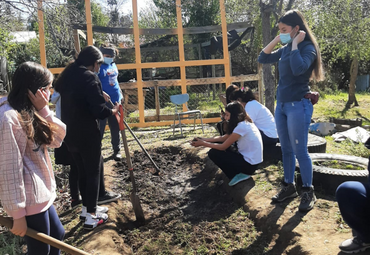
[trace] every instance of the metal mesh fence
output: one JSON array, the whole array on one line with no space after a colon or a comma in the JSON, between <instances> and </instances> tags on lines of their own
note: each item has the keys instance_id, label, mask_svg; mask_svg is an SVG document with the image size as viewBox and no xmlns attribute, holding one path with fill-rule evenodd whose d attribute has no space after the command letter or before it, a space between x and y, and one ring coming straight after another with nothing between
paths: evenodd
<instances>
[{"instance_id":1,"label":"metal mesh fence","mask_svg":"<svg viewBox=\"0 0 370 255\"><path fill-rule=\"evenodd\" d=\"M161 87L151 87L143 89L144 101L144 111L146 122L155 121L164 121L173 120L173 115L175 111L175 105L170 100L170 95L181 94L181 86L163 86ZM210 84L208 85L199 85L187 86L187 92L189 96L188 106L189 110L193 110L197 109L202 112L203 118L218 117L220 112L219 105L223 106L219 99L219 95L225 92L225 84ZM124 108L128 122L134 123L138 121L139 117L138 102L138 94L136 89L130 90L123 90L124 98Z\"/></svg>"}]
</instances>

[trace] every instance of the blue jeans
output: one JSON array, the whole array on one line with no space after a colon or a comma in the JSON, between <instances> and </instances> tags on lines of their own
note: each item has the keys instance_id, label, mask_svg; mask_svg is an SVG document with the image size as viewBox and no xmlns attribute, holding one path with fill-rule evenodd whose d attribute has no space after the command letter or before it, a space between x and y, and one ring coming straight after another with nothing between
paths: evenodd
<instances>
[{"instance_id":1,"label":"blue jeans","mask_svg":"<svg viewBox=\"0 0 370 255\"><path fill-rule=\"evenodd\" d=\"M114 153L120 151L120 137L119 133L120 133L118 121L114 115L113 115L103 120L99 120L100 125L101 139L103 139L105 128L108 119L108 123L111 135L111 142ZM106 105L110 108L113 108L108 104Z\"/></svg>"},{"instance_id":2,"label":"blue jeans","mask_svg":"<svg viewBox=\"0 0 370 255\"><path fill-rule=\"evenodd\" d=\"M344 220L352 229L356 231L357 236L365 243L370 243L370 183L364 184L359 182L351 181L343 183L337 188L336 195L340 211Z\"/></svg>"},{"instance_id":3,"label":"blue jeans","mask_svg":"<svg viewBox=\"0 0 370 255\"><path fill-rule=\"evenodd\" d=\"M39 232L43 233L52 237L58 240L63 240L65 233L65 231L61 222L53 205L49 209L44 212L40 213L34 215L26 216L27 226ZM37 240L27 236L24 237L26 241L28 250L28 255L60 255L60 250L56 248Z\"/></svg>"},{"instance_id":4,"label":"blue jeans","mask_svg":"<svg viewBox=\"0 0 370 255\"><path fill-rule=\"evenodd\" d=\"M308 129L310 124L313 111L312 103L307 99L304 98L300 101L291 102L285 103L277 102L275 114L275 118L277 130L281 146L282 152L284 172L284 181L287 183L294 183L295 162L297 158L299 164L303 187L311 187L313 174L312 161L309 155L307 146L308 140Z\"/></svg>"}]
</instances>

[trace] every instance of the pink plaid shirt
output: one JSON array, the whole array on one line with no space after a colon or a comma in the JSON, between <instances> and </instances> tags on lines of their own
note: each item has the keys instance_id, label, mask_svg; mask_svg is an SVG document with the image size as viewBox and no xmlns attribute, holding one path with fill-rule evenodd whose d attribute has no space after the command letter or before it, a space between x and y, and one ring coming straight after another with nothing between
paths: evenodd
<instances>
[{"instance_id":1,"label":"pink plaid shirt","mask_svg":"<svg viewBox=\"0 0 370 255\"><path fill-rule=\"evenodd\" d=\"M47 210L52 204L56 197L56 185L54 175L50 158L47 150L47 146L43 145L37 150L38 146L27 137L23 129L17 116L17 112L7 103L3 104L8 98L0 98L0 115L0 199L3 207L7 214L15 219L23 217L27 215L33 215ZM66 133L66 126L50 111L48 105L38 112L38 113L49 122L55 123L59 127L54 136L54 141L48 147L54 148L60 147Z\"/></svg>"}]
</instances>

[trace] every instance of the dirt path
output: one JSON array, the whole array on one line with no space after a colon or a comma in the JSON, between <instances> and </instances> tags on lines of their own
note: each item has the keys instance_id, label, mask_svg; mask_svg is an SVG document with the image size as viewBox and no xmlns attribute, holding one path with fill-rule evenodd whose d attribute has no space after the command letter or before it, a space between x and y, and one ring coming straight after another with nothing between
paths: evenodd
<instances>
[{"instance_id":1,"label":"dirt path","mask_svg":"<svg viewBox=\"0 0 370 255\"><path fill-rule=\"evenodd\" d=\"M323 190L317 189L318 200L314 209L306 214L298 212L299 198L279 204L271 204L270 197L276 193L282 173L277 167L261 168L253 178L232 188L227 185L228 180L206 156L207 149L194 149L186 143L176 143L169 141L156 145L149 152L162 170L161 175L155 175L150 162L141 151L132 154L139 195L147 223L143 226L136 225L134 213L129 198L131 186L125 163L117 163L108 158L105 163L105 174L107 187L122 194L122 199L117 203L108 204L110 221L91 232L84 231L78 219L79 208L62 215L63 223L67 229L67 241L93 254L254 254L340 254L338 244L351 236L351 231L341 219L338 208L333 196L325 195Z\"/></svg>"}]
</instances>

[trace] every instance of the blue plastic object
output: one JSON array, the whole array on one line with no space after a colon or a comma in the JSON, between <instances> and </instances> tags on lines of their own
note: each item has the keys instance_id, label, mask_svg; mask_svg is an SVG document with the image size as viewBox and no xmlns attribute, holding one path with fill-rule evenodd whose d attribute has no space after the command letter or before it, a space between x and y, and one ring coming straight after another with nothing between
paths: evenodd
<instances>
[{"instance_id":1,"label":"blue plastic object","mask_svg":"<svg viewBox=\"0 0 370 255\"><path fill-rule=\"evenodd\" d=\"M195 128L195 122L198 115L200 119L203 133L204 135L204 130L202 118L202 114L201 114L200 110L189 110L187 104L187 103L189 99L189 94L185 93L186 94L179 94L170 96L170 98L171 102L175 104L174 124L173 125L173 136L175 132L175 125L176 117L178 117L179 125L181 131L181 135L183 135L181 121L181 117L179 116L188 115L193 115L194 117L194 130ZM186 110L185 112L178 111L178 105L182 105L185 104Z\"/></svg>"},{"instance_id":2,"label":"blue plastic object","mask_svg":"<svg viewBox=\"0 0 370 255\"><path fill-rule=\"evenodd\" d=\"M187 94L182 94L174 95L170 96L170 99L172 103L179 105L181 105L185 103L189 100L189 94L185 93Z\"/></svg>"}]
</instances>

